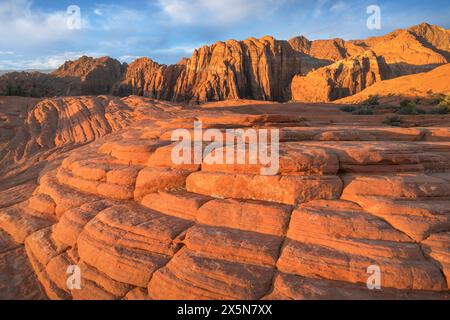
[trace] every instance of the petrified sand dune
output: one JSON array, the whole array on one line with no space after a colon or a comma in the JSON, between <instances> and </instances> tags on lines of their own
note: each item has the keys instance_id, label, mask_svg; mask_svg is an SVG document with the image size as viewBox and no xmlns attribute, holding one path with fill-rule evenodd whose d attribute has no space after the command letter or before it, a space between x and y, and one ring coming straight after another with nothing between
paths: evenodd
<instances>
[{"instance_id":1,"label":"petrified sand dune","mask_svg":"<svg viewBox=\"0 0 450 320\"><path fill-rule=\"evenodd\" d=\"M4 98L3 102L30 105L18 115L8 115L8 125L1 126L15 144L3 144L2 171L16 170L17 162L26 163L46 159L43 170L26 166L21 169L40 174L28 175L28 183L36 183L36 189L8 174L0 197L0 289L0 298L104 299L450 299L449 284L448 231L450 227L450 133L448 126L416 128L390 128L374 124L351 125L362 118L341 112L336 107L326 106L327 115L298 105L261 105L197 108L180 106L140 97L117 98L101 96L47 99L42 101ZM179 166L170 162L171 132L178 128L193 129L193 121L202 119L208 128L280 128L280 168L276 176L262 176L254 166L243 166L206 164ZM382 290L367 290L367 267L378 264L382 273ZM67 288L67 266L78 265L82 276L81 290ZM26 194L12 202L6 199L13 192ZM334 123L323 124L332 115Z\"/></svg>"},{"instance_id":2,"label":"petrified sand dune","mask_svg":"<svg viewBox=\"0 0 450 320\"><path fill-rule=\"evenodd\" d=\"M404 76L379 82L357 94L335 101L338 103L357 103L365 100L372 95L379 95L382 97L426 97L430 91L437 93L450 94L450 83L449 79L450 69L450 64L446 64L431 71L413 75Z\"/></svg>"}]
</instances>

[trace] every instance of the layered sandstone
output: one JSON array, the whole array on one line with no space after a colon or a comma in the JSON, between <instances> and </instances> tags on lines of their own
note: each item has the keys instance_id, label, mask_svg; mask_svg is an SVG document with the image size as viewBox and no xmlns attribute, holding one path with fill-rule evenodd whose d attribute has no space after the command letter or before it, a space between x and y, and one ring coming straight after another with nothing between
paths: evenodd
<instances>
[{"instance_id":1,"label":"layered sandstone","mask_svg":"<svg viewBox=\"0 0 450 320\"><path fill-rule=\"evenodd\" d=\"M34 129L31 141L37 141L51 154L56 153L55 142L61 147L73 143L74 150L60 150L58 159L47 158L47 165L39 170L39 176L22 181L12 174L5 180L0 193L0 266L2 272L0 297L30 299L338 299L450 299L448 283L450 208L450 130L444 119L437 127L409 128L390 128L374 122L361 125L361 117L340 112L337 107L325 106L326 113L317 113L317 107L310 112L307 105L263 105L222 108L196 108L179 106L146 98L79 97L21 102L30 104L25 122L40 110L42 122ZM274 176L261 176L259 165L216 164L203 162L197 165L174 164L169 156L173 143L170 139L173 130L181 128L192 130L194 121L201 119L207 128L215 128L222 132L227 128L280 129L280 165ZM75 121L77 113L63 113L83 105L92 117L82 118L85 126L77 127L74 121L64 122L58 117L56 136L48 134L46 123L51 127L53 109ZM374 265L381 269L381 290L369 290L366 285L368 267ZM81 271L81 290L67 288L67 267L77 265ZM7 171L14 164L4 162L1 169ZM106 120L111 130L103 131L102 123ZM15 131L12 127L3 126L4 132ZM96 134L88 135L88 128L95 128ZM335 122L324 124L326 117Z\"/></svg>"}]
</instances>

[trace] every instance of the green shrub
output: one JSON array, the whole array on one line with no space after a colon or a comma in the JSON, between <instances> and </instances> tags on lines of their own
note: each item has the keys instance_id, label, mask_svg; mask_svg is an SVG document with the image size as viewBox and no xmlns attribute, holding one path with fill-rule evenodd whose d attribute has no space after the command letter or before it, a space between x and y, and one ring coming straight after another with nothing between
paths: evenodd
<instances>
[{"instance_id":1,"label":"green shrub","mask_svg":"<svg viewBox=\"0 0 450 320\"><path fill-rule=\"evenodd\" d=\"M362 103L364 104L362 105L371 106L375 106L380 104L379 102L380 96L378 95L370 95L368 99Z\"/></svg>"},{"instance_id":2,"label":"green shrub","mask_svg":"<svg viewBox=\"0 0 450 320\"><path fill-rule=\"evenodd\" d=\"M364 108L360 108L351 113L354 115L374 115L374 111L372 109Z\"/></svg>"},{"instance_id":3,"label":"green shrub","mask_svg":"<svg viewBox=\"0 0 450 320\"><path fill-rule=\"evenodd\" d=\"M26 96L26 92L25 91L21 86L21 85L14 86L10 84L8 84L6 90L6 96Z\"/></svg>"},{"instance_id":4,"label":"green shrub","mask_svg":"<svg viewBox=\"0 0 450 320\"><path fill-rule=\"evenodd\" d=\"M409 100L407 99L400 101L400 107L397 111L396 113L398 114L405 115L415 115L419 114L419 112L416 107L416 105Z\"/></svg>"},{"instance_id":5,"label":"green shrub","mask_svg":"<svg viewBox=\"0 0 450 320\"><path fill-rule=\"evenodd\" d=\"M349 112L349 113L353 112L357 110L357 107L348 105L349 106L344 106L339 109L344 112Z\"/></svg>"},{"instance_id":6,"label":"green shrub","mask_svg":"<svg viewBox=\"0 0 450 320\"><path fill-rule=\"evenodd\" d=\"M443 101L445 101L450 102L449 99L449 97L443 94L437 93L431 95L431 104L434 105L438 105Z\"/></svg>"},{"instance_id":7,"label":"green shrub","mask_svg":"<svg viewBox=\"0 0 450 320\"><path fill-rule=\"evenodd\" d=\"M383 122L383 123L387 125L394 126L398 127L401 126L402 122L401 118L397 116L389 116L391 117L386 117Z\"/></svg>"},{"instance_id":8,"label":"green shrub","mask_svg":"<svg viewBox=\"0 0 450 320\"><path fill-rule=\"evenodd\" d=\"M450 107L450 96L446 96L442 98L438 105L438 106L443 107Z\"/></svg>"},{"instance_id":9,"label":"green shrub","mask_svg":"<svg viewBox=\"0 0 450 320\"><path fill-rule=\"evenodd\" d=\"M446 106L442 106L440 105L438 106L433 108L430 112L430 114L442 114L440 115L446 114L450 114L450 107Z\"/></svg>"}]
</instances>

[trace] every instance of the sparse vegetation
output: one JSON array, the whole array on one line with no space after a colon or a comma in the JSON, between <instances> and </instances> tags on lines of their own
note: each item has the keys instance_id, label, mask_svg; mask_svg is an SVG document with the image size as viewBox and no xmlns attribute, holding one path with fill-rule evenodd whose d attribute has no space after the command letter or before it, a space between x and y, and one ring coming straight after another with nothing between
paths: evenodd
<instances>
[{"instance_id":1,"label":"sparse vegetation","mask_svg":"<svg viewBox=\"0 0 450 320\"><path fill-rule=\"evenodd\" d=\"M387 116L383 122L384 124L397 127L401 126L402 122L401 118L398 116L389 116L388 118Z\"/></svg>"},{"instance_id":2,"label":"sparse vegetation","mask_svg":"<svg viewBox=\"0 0 450 320\"><path fill-rule=\"evenodd\" d=\"M432 96L432 100L431 104L435 106L430 112L432 114L450 114L450 97L449 95L439 94L433 94Z\"/></svg>"},{"instance_id":3,"label":"sparse vegetation","mask_svg":"<svg viewBox=\"0 0 450 320\"><path fill-rule=\"evenodd\" d=\"M433 93L435 94L430 94L431 104L434 105L438 105L442 103L442 102L446 103L450 103L450 96L446 96L445 94L437 93Z\"/></svg>"},{"instance_id":4,"label":"sparse vegetation","mask_svg":"<svg viewBox=\"0 0 450 320\"><path fill-rule=\"evenodd\" d=\"M353 115L374 115L374 111L372 109L366 108L360 108L352 112Z\"/></svg>"},{"instance_id":5,"label":"sparse vegetation","mask_svg":"<svg viewBox=\"0 0 450 320\"><path fill-rule=\"evenodd\" d=\"M446 106L436 106L438 107L434 107L430 112L430 114L450 114L450 107Z\"/></svg>"},{"instance_id":6,"label":"sparse vegetation","mask_svg":"<svg viewBox=\"0 0 450 320\"><path fill-rule=\"evenodd\" d=\"M357 110L358 108L354 106L348 105L349 106L344 106L340 108L341 111L351 113Z\"/></svg>"},{"instance_id":7,"label":"sparse vegetation","mask_svg":"<svg viewBox=\"0 0 450 320\"><path fill-rule=\"evenodd\" d=\"M368 99L365 101L364 101L362 105L367 106L377 106L381 103L379 102L380 96L378 95L370 95Z\"/></svg>"},{"instance_id":8,"label":"sparse vegetation","mask_svg":"<svg viewBox=\"0 0 450 320\"><path fill-rule=\"evenodd\" d=\"M400 101L400 106L396 112L397 114L404 115L412 115L425 114L426 112L425 110L419 109L417 108L416 104L407 99Z\"/></svg>"},{"instance_id":9,"label":"sparse vegetation","mask_svg":"<svg viewBox=\"0 0 450 320\"><path fill-rule=\"evenodd\" d=\"M20 85L14 86L10 84L8 84L6 88L6 92L5 95L8 96L23 96L25 95L25 91L23 89Z\"/></svg>"},{"instance_id":10,"label":"sparse vegetation","mask_svg":"<svg viewBox=\"0 0 450 320\"><path fill-rule=\"evenodd\" d=\"M358 106L354 106L350 105L341 107L340 110L344 112L352 113L354 115L373 115L375 114L375 110L380 104L379 99L379 95L370 95L368 99L363 102L359 105Z\"/></svg>"}]
</instances>

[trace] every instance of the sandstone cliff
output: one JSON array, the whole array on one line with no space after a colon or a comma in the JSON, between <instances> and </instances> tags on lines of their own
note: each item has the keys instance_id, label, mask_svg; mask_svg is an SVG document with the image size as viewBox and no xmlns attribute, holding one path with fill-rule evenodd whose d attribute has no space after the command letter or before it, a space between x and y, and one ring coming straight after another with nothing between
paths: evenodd
<instances>
[{"instance_id":1,"label":"sandstone cliff","mask_svg":"<svg viewBox=\"0 0 450 320\"><path fill-rule=\"evenodd\" d=\"M441 44L450 42L450 36L448 32L442 32L442 28L426 24L422 24L407 30L396 30L384 36L378 37L374 37L363 40L353 41L354 44L366 49L372 50L378 55L383 57L390 66L394 76L398 76L428 71L449 61L442 53L450 53L449 47ZM442 49L433 46L431 43L439 44Z\"/></svg>"},{"instance_id":2,"label":"sandstone cliff","mask_svg":"<svg viewBox=\"0 0 450 320\"><path fill-rule=\"evenodd\" d=\"M330 77L346 78L348 80L339 80L331 87L346 88L333 93L318 96L314 101L328 101L358 92L378 80L386 78L385 73L372 63L369 72L362 66L362 77L347 67L345 73L354 74L355 83L350 83L352 76L331 76L329 71L314 71L323 67L336 68L332 65L336 62L348 59L350 64L368 51L374 52L379 61L383 60L390 68L389 76L394 77L427 71L450 61L450 32L440 27L422 24L406 30L397 30L385 36L349 41L339 39L310 41L302 36L285 41L266 36L259 39L252 38L242 41L231 40L200 48L194 52L192 56L175 65L161 65L147 58L141 58L127 66L113 59L106 57L96 59L83 57L76 61L67 62L51 75L33 74L7 74L0 77L0 93L7 95L45 96L100 94L112 94L122 96L133 94L167 100L187 102L202 102L241 98L276 101L287 101L292 99L291 82L295 75L306 76L311 72L316 72L309 77L321 88L326 87ZM296 77L296 83L302 78ZM325 78L319 79L322 74Z\"/></svg>"},{"instance_id":3,"label":"sandstone cliff","mask_svg":"<svg viewBox=\"0 0 450 320\"><path fill-rule=\"evenodd\" d=\"M166 100L171 100L174 95L174 86L184 66L180 64L167 66L165 65L161 65L148 58L141 58L136 60L128 66L126 72L120 82L113 88L113 94L121 96L136 95L159 99Z\"/></svg>"},{"instance_id":4,"label":"sandstone cliff","mask_svg":"<svg viewBox=\"0 0 450 320\"><path fill-rule=\"evenodd\" d=\"M292 96L294 101L309 102L327 102L353 95L361 91L379 81L386 79L390 77L390 70L383 58L376 56L372 51L368 51L361 55L339 61L311 72L305 76L295 76L292 82Z\"/></svg>"},{"instance_id":5,"label":"sandstone cliff","mask_svg":"<svg viewBox=\"0 0 450 320\"><path fill-rule=\"evenodd\" d=\"M186 65L176 84L174 100L186 100L205 101L244 98L263 100L290 100L289 84L293 76L301 71L300 55L285 41L279 41L267 36L260 39L251 38L240 42L233 40L225 42L219 42L210 47L206 46L194 52L192 58L186 61Z\"/></svg>"}]
</instances>

